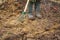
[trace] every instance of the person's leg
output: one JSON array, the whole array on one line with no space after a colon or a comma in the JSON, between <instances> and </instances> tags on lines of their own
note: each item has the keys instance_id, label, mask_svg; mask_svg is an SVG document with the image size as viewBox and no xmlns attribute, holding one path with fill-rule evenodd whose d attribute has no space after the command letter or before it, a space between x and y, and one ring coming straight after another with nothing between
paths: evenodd
<instances>
[{"instance_id":1,"label":"person's leg","mask_svg":"<svg viewBox=\"0 0 60 40\"><path fill-rule=\"evenodd\" d=\"M29 9L28 13L31 14L32 14L33 4L31 1L28 6L28 11Z\"/></svg>"},{"instance_id":2,"label":"person's leg","mask_svg":"<svg viewBox=\"0 0 60 40\"><path fill-rule=\"evenodd\" d=\"M40 2L38 1L36 1L35 5L36 17L41 18L42 17L40 13Z\"/></svg>"},{"instance_id":3,"label":"person's leg","mask_svg":"<svg viewBox=\"0 0 60 40\"><path fill-rule=\"evenodd\" d=\"M34 16L32 12L33 8L33 2L30 2L28 6L29 11L28 9L28 15L29 19L34 19Z\"/></svg>"}]
</instances>

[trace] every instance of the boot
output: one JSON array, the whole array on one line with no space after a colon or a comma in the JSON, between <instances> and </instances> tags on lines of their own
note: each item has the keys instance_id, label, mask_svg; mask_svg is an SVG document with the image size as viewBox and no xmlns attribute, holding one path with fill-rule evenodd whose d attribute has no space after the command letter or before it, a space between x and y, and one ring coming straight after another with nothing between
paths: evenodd
<instances>
[{"instance_id":1,"label":"boot","mask_svg":"<svg viewBox=\"0 0 60 40\"><path fill-rule=\"evenodd\" d=\"M30 14L28 14L28 18L31 20L34 20L35 19L34 15Z\"/></svg>"},{"instance_id":2,"label":"boot","mask_svg":"<svg viewBox=\"0 0 60 40\"><path fill-rule=\"evenodd\" d=\"M42 17L43 16L39 13L37 13L35 14L37 18L41 19Z\"/></svg>"}]
</instances>

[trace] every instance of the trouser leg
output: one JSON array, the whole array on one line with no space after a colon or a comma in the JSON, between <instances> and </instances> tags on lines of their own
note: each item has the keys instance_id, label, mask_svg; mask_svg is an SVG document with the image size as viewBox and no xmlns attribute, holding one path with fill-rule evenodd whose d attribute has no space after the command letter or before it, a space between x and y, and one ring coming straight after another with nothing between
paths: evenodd
<instances>
[{"instance_id":1,"label":"trouser leg","mask_svg":"<svg viewBox=\"0 0 60 40\"><path fill-rule=\"evenodd\" d=\"M40 13L40 2L36 2L35 5L35 11L39 13Z\"/></svg>"},{"instance_id":2,"label":"trouser leg","mask_svg":"<svg viewBox=\"0 0 60 40\"><path fill-rule=\"evenodd\" d=\"M32 14L33 6L33 2L30 2L28 6L29 11L27 12L30 14Z\"/></svg>"},{"instance_id":3,"label":"trouser leg","mask_svg":"<svg viewBox=\"0 0 60 40\"><path fill-rule=\"evenodd\" d=\"M40 13L40 2L37 1L35 4L35 10L36 14L35 12L36 16L36 17L41 18L42 17Z\"/></svg>"},{"instance_id":4,"label":"trouser leg","mask_svg":"<svg viewBox=\"0 0 60 40\"><path fill-rule=\"evenodd\" d=\"M28 6L29 12L28 10L28 15L29 19L35 19L35 18L32 12L33 10L33 2L30 2Z\"/></svg>"}]
</instances>

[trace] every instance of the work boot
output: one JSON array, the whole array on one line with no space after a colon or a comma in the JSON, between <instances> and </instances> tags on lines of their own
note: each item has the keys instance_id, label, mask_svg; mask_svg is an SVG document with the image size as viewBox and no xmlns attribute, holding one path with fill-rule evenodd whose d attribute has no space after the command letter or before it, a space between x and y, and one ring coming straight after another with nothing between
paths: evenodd
<instances>
[{"instance_id":1,"label":"work boot","mask_svg":"<svg viewBox=\"0 0 60 40\"><path fill-rule=\"evenodd\" d=\"M42 19L42 15L40 13L36 13L36 17L40 19L41 17Z\"/></svg>"},{"instance_id":2,"label":"work boot","mask_svg":"<svg viewBox=\"0 0 60 40\"><path fill-rule=\"evenodd\" d=\"M28 18L32 20L36 19L35 18L32 14L28 14Z\"/></svg>"}]
</instances>

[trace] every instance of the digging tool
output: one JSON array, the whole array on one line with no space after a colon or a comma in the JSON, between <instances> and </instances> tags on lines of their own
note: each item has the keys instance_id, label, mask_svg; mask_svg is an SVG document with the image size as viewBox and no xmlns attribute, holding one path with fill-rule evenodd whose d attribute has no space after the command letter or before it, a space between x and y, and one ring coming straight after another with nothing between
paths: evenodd
<instances>
[{"instance_id":1,"label":"digging tool","mask_svg":"<svg viewBox=\"0 0 60 40\"><path fill-rule=\"evenodd\" d=\"M27 2L23 11L22 14L19 18L20 21L24 21L23 20L25 16L26 12L29 2L29 0L27 0Z\"/></svg>"}]
</instances>

